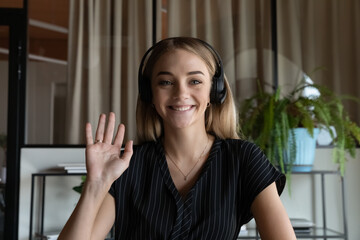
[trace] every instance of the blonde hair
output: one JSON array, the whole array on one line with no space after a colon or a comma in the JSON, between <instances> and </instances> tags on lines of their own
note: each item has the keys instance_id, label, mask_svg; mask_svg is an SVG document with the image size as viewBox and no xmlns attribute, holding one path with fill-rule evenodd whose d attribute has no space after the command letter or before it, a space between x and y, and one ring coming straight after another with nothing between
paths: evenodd
<instances>
[{"instance_id":1,"label":"blonde hair","mask_svg":"<svg viewBox=\"0 0 360 240\"><path fill-rule=\"evenodd\" d=\"M208 67L210 75L215 75L216 62L217 60L211 50L201 41L199 39L187 37L179 37L162 40L154 47L150 56L149 56L144 68L143 75L145 81L151 81L152 72L156 62L163 54L176 49L182 49L195 54L201 58ZM205 125L206 131L213 134L222 139L231 138L236 139L240 138L237 132L237 115L235 106L230 87L226 77L225 76L224 81L227 94L223 103L221 104L211 104L207 109L205 113ZM138 96L136 113L137 133L137 139L139 143L147 141L155 141L163 135L163 124L161 119L152 103L143 101ZM152 91L150 87L148 91ZM138 72L142 72L142 69Z\"/></svg>"}]
</instances>

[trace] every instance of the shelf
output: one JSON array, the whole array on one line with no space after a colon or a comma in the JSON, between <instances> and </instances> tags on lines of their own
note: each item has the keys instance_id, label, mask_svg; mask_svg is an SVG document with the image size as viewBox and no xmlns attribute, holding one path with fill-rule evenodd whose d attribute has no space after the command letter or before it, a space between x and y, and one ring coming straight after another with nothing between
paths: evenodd
<instances>
[{"instance_id":1,"label":"shelf","mask_svg":"<svg viewBox=\"0 0 360 240\"><path fill-rule=\"evenodd\" d=\"M296 233L296 237L299 239L305 239L303 238L310 239L319 239L330 238L328 239L334 238L338 239L339 238L345 238L345 234L330 229L316 228L312 228L310 233ZM257 236L256 234L256 230L254 229L249 229L246 233L239 235L240 236L236 239L260 239L259 233Z\"/></svg>"},{"instance_id":2,"label":"shelf","mask_svg":"<svg viewBox=\"0 0 360 240\"><path fill-rule=\"evenodd\" d=\"M336 170L313 170L309 171L293 171L292 174L301 174L299 175L303 174L306 175L323 174L333 174L340 175L340 171Z\"/></svg>"},{"instance_id":3,"label":"shelf","mask_svg":"<svg viewBox=\"0 0 360 240\"><path fill-rule=\"evenodd\" d=\"M55 171L50 171L37 173L33 173L32 176L35 177L39 177L56 176L83 176L87 174L85 173L68 173L64 170L57 170Z\"/></svg>"},{"instance_id":4,"label":"shelf","mask_svg":"<svg viewBox=\"0 0 360 240\"><path fill-rule=\"evenodd\" d=\"M297 239L343 239L348 240L347 232L347 228L345 204L345 194L344 179L342 175L341 177L340 171L328 170L313 170L308 172L299 172L301 171L292 172L292 174L301 175L320 175L321 185L321 197L322 207L323 227L317 227L311 228L311 231L306 233L296 233ZM342 200L342 205L343 221L344 226L343 227L344 231L342 232L335 231L327 228L326 206L325 187L325 175L338 175L341 181L341 192L340 192ZM246 233L240 234L237 239L260 239L259 233L256 232L256 229L252 228L248 228Z\"/></svg>"}]
</instances>

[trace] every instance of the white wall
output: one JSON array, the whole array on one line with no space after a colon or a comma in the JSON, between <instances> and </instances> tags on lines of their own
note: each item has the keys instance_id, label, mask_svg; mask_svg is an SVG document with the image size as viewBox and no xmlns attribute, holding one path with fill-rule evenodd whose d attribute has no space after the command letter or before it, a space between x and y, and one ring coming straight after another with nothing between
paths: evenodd
<instances>
[{"instance_id":1,"label":"white wall","mask_svg":"<svg viewBox=\"0 0 360 240\"><path fill-rule=\"evenodd\" d=\"M28 239L29 233L30 204L31 174L48 169L55 166L59 163L84 161L84 148L23 148L21 152L21 169L20 202L19 239ZM290 217L297 217L306 218L312 220L317 224L322 225L322 216L320 200L320 187L318 178L313 179L306 175L293 175L291 186L291 197L287 188L281 197ZM45 215L45 231L53 231L61 228L71 213L78 199L79 195L71 189L80 183L80 177L57 177L47 181ZM346 185L346 201L348 228L350 240L359 239L360 235L360 230L359 226L360 218L360 208L358 203L360 202L360 173L360 150L357 150L357 159L351 159L348 163L345 177ZM325 179L328 217L327 218L328 226L336 230L343 231L341 204L340 185L339 178L335 176L330 176ZM337 168L332 162L332 149L321 148L316 151L314 170L333 170Z\"/></svg>"}]
</instances>

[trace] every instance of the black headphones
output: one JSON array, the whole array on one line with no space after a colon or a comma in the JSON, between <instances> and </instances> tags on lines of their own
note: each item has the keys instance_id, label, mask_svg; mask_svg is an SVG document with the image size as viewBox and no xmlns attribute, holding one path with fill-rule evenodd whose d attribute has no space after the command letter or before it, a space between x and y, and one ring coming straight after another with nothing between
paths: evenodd
<instances>
[{"instance_id":1,"label":"black headphones","mask_svg":"<svg viewBox=\"0 0 360 240\"><path fill-rule=\"evenodd\" d=\"M210 95L210 102L213 104L222 104L226 98L227 92L225 87L223 65L221 59L219 55L211 45L202 40L196 38L192 38L201 43L209 49L213 54L217 60L217 64L215 73L212 79L212 85ZM138 86L140 99L145 102L151 103L152 99L151 80L143 76L143 72L145 61L150 52L164 41L173 40L180 40L184 37L176 37L174 38L170 38L162 40L157 43L148 49L145 53L142 59L139 67L138 78Z\"/></svg>"}]
</instances>

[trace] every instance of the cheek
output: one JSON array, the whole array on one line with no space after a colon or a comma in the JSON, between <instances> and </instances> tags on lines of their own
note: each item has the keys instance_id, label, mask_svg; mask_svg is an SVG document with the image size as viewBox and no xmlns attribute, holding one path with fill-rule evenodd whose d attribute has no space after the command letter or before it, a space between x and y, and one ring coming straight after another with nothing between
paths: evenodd
<instances>
[{"instance_id":1,"label":"cheek","mask_svg":"<svg viewBox=\"0 0 360 240\"><path fill-rule=\"evenodd\" d=\"M161 91L154 89L156 90L152 90L152 100L153 102L157 102L161 101L161 100L163 97L163 95Z\"/></svg>"},{"instance_id":2,"label":"cheek","mask_svg":"<svg viewBox=\"0 0 360 240\"><path fill-rule=\"evenodd\" d=\"M163 111L162 108L164 108L166 104L166 96L160 91L153 91L152 104L153 104L155 109L159 114Z\"/></svg>"},{"instance_id":3,"label":"cheek","mask_svg":"<svg viewBox=\"0 0 360 240\"><path fill-rule=\"evenodd\" d=\"M205 95L206 95L207 102L210 102L211 88L211 86L210 86L207 91Z\"/></svg>"}]
</instances>

